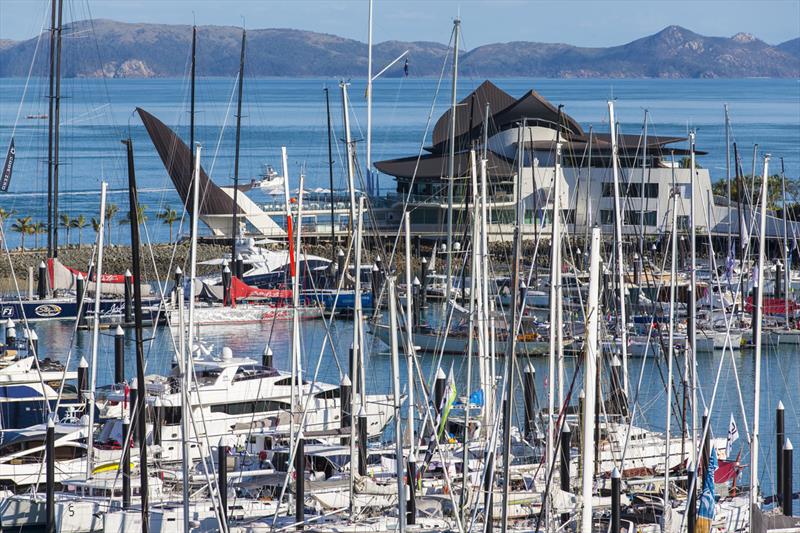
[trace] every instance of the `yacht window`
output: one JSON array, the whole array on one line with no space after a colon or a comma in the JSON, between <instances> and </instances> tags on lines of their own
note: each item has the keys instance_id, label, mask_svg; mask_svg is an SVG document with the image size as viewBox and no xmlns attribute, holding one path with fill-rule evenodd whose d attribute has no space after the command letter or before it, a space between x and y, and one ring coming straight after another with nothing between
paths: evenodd
<instances>
[{"instance_id":1,"label":"yacht window","mask_svg":"<svg viewBox=\"0 0 800 533\"><path fill-rule=\"evenodd\" d=\"M221 374L222 370L218 368L212 368L210 369L204 369L197 373L197 381L202 385L207 385L215 383L220 374Z\"/></svg>"},{"instance_id":2,"label":"yacht window","mask_svg":"<svg viewBox=\"0 0 800 533\"><path fill-rule=\"evenodd\" d=\"M260 365L252 364L254 365L243 365L238 368L233 380L234 382L255 379L259 379L267 377L273 377L279 375L276 370L267 368Z\"/></svg>"},{"instance_id":3,"label":"yacht window","mask_svg":"<svg viewBox=\"0 0 800 533\"><path fill-rule=\"evenodd\" d=\"M287 410L289 409L289 404L268 400L258 400L256 401L238 402L225 404L211 405L211 412L219 412L231 415L236 415L251 414L261 412L269 412Z\"/></svg>"},{"instance_id":4,"label":"yacht window","mask_svg":"<svg viewBox=\"0 0 800 533\"><path fill-rule=\"evenodd\" d=\"M329 390L323 391L315 395L315 398L322 399L336 399L340 398L340 390L337 386L337 388L333 388Z\"/></svg>"}]
</instances>

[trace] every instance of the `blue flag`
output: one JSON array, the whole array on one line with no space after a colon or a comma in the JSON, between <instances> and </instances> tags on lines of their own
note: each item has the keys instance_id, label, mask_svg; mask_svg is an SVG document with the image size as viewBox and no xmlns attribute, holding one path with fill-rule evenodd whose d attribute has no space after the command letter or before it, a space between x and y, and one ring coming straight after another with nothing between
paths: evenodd
<instances>
[{"instance_id":1,"label":"blue flag","mask_svg":"<svg viewBox=\"0 0 800 533\"><path fill-rule=\"evenodd\" d=\"M695 529L695 533L710 533L711 527L715 514L715 497L714 474L718 466L716 448L712 447L708 466L706 469L703 485L703 490L700 499L700 504Z\"/></svg>"}]
</instances>

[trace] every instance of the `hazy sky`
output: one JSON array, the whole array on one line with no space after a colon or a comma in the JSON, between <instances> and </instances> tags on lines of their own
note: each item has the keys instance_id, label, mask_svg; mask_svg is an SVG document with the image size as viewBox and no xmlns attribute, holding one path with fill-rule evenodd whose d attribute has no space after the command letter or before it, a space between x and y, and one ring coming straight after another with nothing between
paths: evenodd
<instances>
[{"instance_id":1,"label":"hazy sky","mask_svg":"<svg viewBox=\"0 0 800 533\"><path fill-rule=\"evenodd\" d=\"M385 40L425 40L448 42L452 20L459 12L463 22L463 42L466 49L490 42L522 40L561 42L585 46L605 46L619 44L653 33L668 25L677 24L706 35L730 36L738 32L749 32L769 43L776 44L800 35L800 0L610 0L600 1L572 0L550 1L516 0L375 0L374 38L377 42ZM368 0L65 0L65 21L87 18L108 18L122 21L191 24L194 18L198 24L241 25L243 16L248 28L285 27L325 32L366 41ZM0 39L24 39L35 35L42 26L49 0L0 0Z\"/></svg>"}]
</instances>

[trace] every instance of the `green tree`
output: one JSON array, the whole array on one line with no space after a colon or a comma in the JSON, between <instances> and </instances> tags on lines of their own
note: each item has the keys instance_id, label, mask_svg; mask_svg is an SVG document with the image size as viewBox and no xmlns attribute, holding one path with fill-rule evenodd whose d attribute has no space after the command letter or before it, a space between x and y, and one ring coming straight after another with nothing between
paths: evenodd
<instances>
[{"instance_id":1,"label":"green tree","mask_svg":"<svg viewBox=\"0 0 800 533\"><path fill-rule=\"evenodd\" d=\"M29 215L28 217L17 218L15 223L11 227L12 230L20 234L21 244L21 249L25 251L25 235L30 234L32 229L32 219Z\"/></svg>"},{"instance_id":2,"label":"green tree","mask_svg":"<svg viewBox=\"0 0 800 533\"><path fill-rule=\"evenodd\" d=\"M98 218L96 217L92 217L91 222L91 226L96 235L100 230L100 222Z\"/></svg>"},{"instance_id":3,"label":"green tree","mask_svg":"<svg viewBox=\"0 0 800 533\"><path fill-rule=\"evenodd\" d=\"M39 249L39 236L47 233L47 227L45 223L38 221L33 226L33 232L35 240L35 248Z\"/></svg>"},{"instance_id":4,"label":"green tree","mask_svg":"<svg viewBox=\"0 0 800 533\"><path fill-rule=\"evenodd\" d=\"M87 226L87 222L84 215L80 214L77 218L72 219L71 223L71 227L78 230L78 236L79 240L78 245L79 249L82 245L82 232L85 228Z\"/></svg>"},{"instance_id":5,"label":"green tree","mask_svg":"<svg viewBox=\"0 0 800 533\"><path fill-rule=\"evenodd\" d=\"M111 203L111 204L106 205L105 214L105 223L107 234L107 239L108 245L111 245L111 236L112 222L114 218L118 212L119 208L116 204Z\"/></svg>"},{"instance_id":6,"label":"green tree","mask_svg":"<svg viewBox=\"0 0 800 533\"><path fill-rule=\"evenodd\" d=\"M165 224L169 226L169 241L172 242L173 240L173 225L179 218L177 211L174 209L167 207L164 211L158 214L158 218L160 218L163 222Z\"/></svg>"},{"instance_id":7,"label":"green tree","mask_svg":"<svg viewBox=\"0 0 800 533\"><path fill-rule=\"evenodd\" d=\"M68 213L62 213L59 217L59 224L58 222L59 227L66 229L66 244L68 248L70 244L70 230L73 226L72 224L73 220Z\"/></svg>"},{"instance_id":8,"label":"green tree","mask_svg":"<svg viewBox=\"0 0 800 533\"><path fill-rule=\"evenodd\" d=\"M144 204L139 204L137 210L139 224L147 222L148 218L146 211L147 206ZM127 225L131 223L132 219L130 210L128 211L123 219L121 219L120 224Z\"/></svg>"},{"instance_id":9,"label":"green tree","mask_svg":"<svg viewBox=\"0 0 800 533\"><path fill-rule=\"evenodd\" d=\"M17 213L17 211L13 209L11 210L7 210L4 208L0 207L0 225L4 230L5 228L5 224L6 220Z\"/></svg>"},{"instance_id":10,"label":"green tree","mask_svg":"<svg viewBox=\"0 0 800 533\"><path fill-rule=\"evenodd\" d=\"M741 180L732 179L730 184L731 188L731 200L735 201L740 200L745 203L747 197L754 199L755 202L759 202L759 198L761 183L761 176L756 176L755 180L750 176L746 174ZM780 210L782 205L783 195L783 178L778 174L769 176L767 184L768 208L774 210ZM719 180L712 185L712 193L719 196L727 197L728 193L728 185L726 180ZM795 198L800 189L797 182L786 178L786 192L787 198ZM753 189L748 191L747 196L743 195L739 198L739 184L741 182L747 190L752 185Z\"/></svg>"}]
</instances>

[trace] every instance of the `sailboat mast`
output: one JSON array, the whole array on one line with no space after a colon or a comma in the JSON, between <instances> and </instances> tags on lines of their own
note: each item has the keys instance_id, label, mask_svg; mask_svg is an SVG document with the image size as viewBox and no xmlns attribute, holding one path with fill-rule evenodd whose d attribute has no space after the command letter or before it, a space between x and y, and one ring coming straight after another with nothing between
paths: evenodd
<instances>
[{"instance_id":1,"label":"sailboat mast","mask_svg":"<svg viewBox=\"0 0 800 533\"><path fill-rule=\"evenodd\" d=\"M626 398L628 397L628 365L627 342L627 323L625 299L625 286L623 256L622 225L624 221L621 206L621 200L617 135L613 100L608 102L611 143L612 147L612 165L614 196L615 258L618 279L619 303L620 301L617 327L620 336L623 371L623 388Z\"/></svg>"},{"instance_id":2,"label":"sailboat mast","mask_svg":"<svg viewBox=\"0 0 800 533\"><path fill-rule=\"evenodd\" d=\"M666 385L667 392L666 409L665 454L664 493L664 504L666 508L669 497L669 463L671 438L670 431L672 412L672 385L674 350L674 333L675 329L674 318L677 276L677 203L678 193L675 182L675 167L673 154L671 163L672 175L672 203L671 252L670 293L668 331L668 350L667 357L668 375Z\"/></svg>"},{"instance_id":3,"label":"sailboat mast","mask_svg":"<svg viewBox=\"0 0 800 533\"><path fill-rule=\"evenodd\" d=\"M784 161L781 156L781 172L782 194L783 236L783 241L784 281L784 295L782 296L784 301L785 327L789 329L789 318L790 268L788 252L788 231L787 210L786 183ZM781 297L781 294L776 294L776 297Z\"/></svg>"},{"instance_id":4,"label":"sailboat mast","mask_svg":"<svg viewBox=\"0 0 800 533\"><path fill-rule=\"evenodd\" d=\"M555 454L553 442L553 431L556 409L556 382L558 382L558 390L559 402L562 398L563 390L562 376L562 363L559 358L559 346L558 339L559 319L558 308L561 304L559 294L559 251L561 240L559 218L557 214L560 204L559 200L560 192L560 178L559 174L562 145L559 137L555 150L555 167L553 186L553 214L551 224L550 277L549 349L548 368L549 375L548 398L548 418L546 436L546 456L548 468L552 463ZM555 371L558 367L558 377Z\"/></svg>"},{"instance_id":5,"label":"sailboat mast","mask_svg":"<svg viewBox=\"0 0 800 533\"><path fill-rule=\"evenodd\" d=\"M517 181L515 204L515 223L513 243L513 255L511 263L511 311L508 326L506 361L507 367L503 408L503 485L502 532L506 533L508 526L508 507L510 482L509 474L511 447L511 430L513 407L513 383L515 372L517 341L517 327L519 308L520 280L520 264L522 244L521 226L523 202L519 175ZM520 148L518 157L522 158L522 133L525 127L523 123L518 135Z\"/></svg>"},{"instance_id":6,"label":"sailboat mast","mask_svg":"<svg viewBox=\"0 0 800 533\"><path fill-rule=\"evenodd\" d=\"M331 228L331 258L335 261L336 253L335 222L334 187L333 183L334 173L334 162L332 154L332 134L331 117L329 93L328 87L324 88L325 95L327 122L327 137L328 159L330 198Z\"/></svg>"},{"instance_id":7,"label":"sailboat mast","mask_svg":"<svg viewBox=\"0 0 800 533\"><path fill-rule=\"evenodd\" d=\"M57 19L57 4L60 4L60 0L51 0L51 17L50 40L49 67L48 115L48 168L47 172L48 178L47 213L47 248L48 258L53 257L52 235L53 225L52 211L53 189L53 163L54 101L55 49L55 38Z\"/></svg>"},{"instance_id":8,"label":"sailboat mast","mask_svg":"<svg viewBox=\"0 0 800 533\"><path fill-rule=\"evenodd\" d=\"M141 532L149 533L149 516L148 469L146 427L146 398L147 394L145 378L145 365L143 345L142 303L141 284L142 279L141 272L139 228L139 207L137 195L132 139L128 138L125 142L127 149L127 157L129 190L131 245L133 276L134 302L134 317L136 348L136 366L137 382L136 415L139 438L139 455L141 516Z\"/></svg>"},{"instance_id":9,"label":"sailboat mast","mask_svg":"<svg viewBox=\"0 0 800 533\"><path fill-rule=\"evenodd\" d=\"M746 238L746 225L742 201L742 196L744 193L744 180L741 173L737 143L733 142L734 158L734 169L737 186L737 201L739 240L740 280L740 286L739 293L743 305L745 298L745 252L747 247Z\"/></svg>"},{"instance_id":10,"label":"sailboat mast","mask_svg":"<svg viewBox=\"0 0 800 533\"><path fill-rule=\"evenodd\" d=\"M52 182L52 217L51 221L53 229L52 257L58 257L58 206L59 184L59 172L60 164L59 157L60 135L61 77L62 37L63 26L62 22L63 10L63 0L58 0L58 12L56 34L55 69L55 94L53 106L54 111L53 124L53 152L52 163L53 167Z\"/></svg>"},{"instance_id":11,"label":"sailboat mast","mask_svg":"<svg viewBox=\"0 0 800 533\"><path fill-rule=\"evenodd\" d=\"M695 197L697 192L695 188L696 179L695 142L696 135L693 130L689 135L690 149L690 235L690 258L691 262L689 304L691 311L690 317L696 317L697 300L696 263L696 240L697 218ZM691 396L692 400L691 409L692 416L691 425L692 445L689 449L694 450L697 442L697 433L696 374L696 333L697 327L693 325L689 330L690 356L691 388L692 386ZM692 463L697 464L692 451ZM709 255L713 254L713 250L709 250Z\"/></svg>"},{"instance_id":12,"label":"sailboat mast","mask_svg":"<svg viewBox=\"0 0 800 533\"><path fill-rule=\"evenodd\" d=\"M373 60L373 0L369 0L368 5L368 71L366 92L367 102L367 121L366 144L366 176L367 194L373 194L373 180L371 160L372 138L372 90L373 78L372 74Z\"/></svg>"},{"instance_id":13,"label":"sailboat mast","mask_svg":"<svg viewBox=\"0 0 800 533\"><path fill-rule=\"evenodd\" d=\"M237 214L238 216L238 199L239 177L240 149L241 124L242 112L243 86L246 34L246 30L243 29L242 35L240 61L238 83L238 94L236 124L235 154L234 167L234 185L233 196L232 219L232 230L231 265L237 258L237 239L239 232Z\"/></svg>"},{"instance_id":14,"label":"sailboat mast","mask_svg":"<svg viewBox=\"0 0 800 533\"><path fill-rule=\"evenodd\" d=\"M191 217L190 222L190 261L188 325L187 346L180 349L180 356L183 357L182 396L181 437L183 450L182 457L182 481L184 516L189 516L189 477L191 445L190 424L190 417L192 413L191 397L192 361L192 352L194 344L194 325L195 291L197 252L197 217ZM199 204L201 146L192 146L193 173L192 194L192 212L198 212ZM182 340L185 333L183 327L183 298L179 298L181 309L180 327ZM189 521L184 519L184 532L189 533Z\"/></svg>"},{"instance_id":15,"label":"sailboat mast","mask_svg":"<svg viewBox=\"0 0 800 533\"><path fill-rule=\"evenodd\" d=\"M451 100L450 130L448 172L448 196L447 229L446 284L445 294L446 310L451 297L452 281L453 228L453 213L455 166L455 148L456 126L457 94L459 44L461 20L457 17L454 21L453 58Z\"/></svg>"},{"instance_id":16,"label":"sailboat mast","mask_svg":"<svg viewBox=\"0 0 800 533\"><path fill-rule=\"evenodd\" d=\"M760 394L762 344L761 340L762 332L763 300L764 288L764 267L766 248L766 214L768 207L768 171L770 155L766 154L764 158L764 163L761 183L759 235L758 270L756 280L756 295L754 303L754 352L754 398L753 425L751 445L750 484L750 501L751 509L759 504L759 468L760 424Z\"/></svg>"},{"instance_id":17,"label":"sailboat mast","mask_svg":"<svg viewBox=\"0 0 800 533\"><path fill-rule=\"evenodd\" d=\"M585 359L584 366L584 386L585 396L582 439L582 494L583 506L580 531L592 532L592 518L593 466L595 459L595 408L598 344L600 276L600 228L596 226L592 228L590 258L590 272L588 304ZM548 427L548 432L553 431Z\"/></svg>"},{"instance_id":18,"label":"sailboat mast","mask_svg":"<svg viewBox=\"0 0 800 533\"><path fill-rule=\"evenodd\" d=\"M396 479L398 486L398 530L402 533L406 532L406 506L402 434L401 399L399 369L399 354L397 309L396 284L395 277L391 276L388 280L388 289L391 347L391 364L393 388L392 399L394 411L395 433L395 445ZM359 437L366 440L366 434ZM409 480L409 484L415 481Z\"/></svg>"},{"instance_id":19,"label":"sailboat mast","mask_svg":"<svg viewBox=\"0 0 800 533\"><path fill-rule=\"evenodd\" d=\"M726 178L728 205L727 209L728 221L728 226L727 245L726 252L727 256L732 256L733 252L732 248L731 207L732 198L731 195L732 191L731 191L730 144L730 124L727 103L724 107L725 142L726 146L725 150L726 158Z\"/></svg>"},{"instance_id":20,"label":"sailboat mast","mask_svg":"<svg viewBox=\"0 0 800 533\"><path fill-rule=\"evenodd\" d=\"M645 191L647 168L648 123L648 111L646 108L644 111L643 138L642 171L640 190L640 211L639 224L640 228L639 241L639 258L644 258L645 223L644 222L646 196ZM646 182L650 182L648 178Z\"/></svg>"},{"instance_id":21,"label":"sailboat mast","mask_svg":"<svg viewBox=\"0 0 800 533\"><path fill-rule=\"evenodd\" d=\"M99 222L97 234L98 238L97 266L95 270L95 295L92 340L92 356L88 394L86 395L89 420L87 436L87 452L86 456L87 466L87 478L91 477L93 466L93 445L95 413L94 404L94 394L96 383L100 322L101 288L101 283L103 272L103 262L105 215L107 183L102 180L101 188Z\"/></svg>"},{"instance_id":22,"label":"sailboat mast","mask_svg":"<svg viewBox=\"0 0 800 533\"><path fill-rule=\"evenodd\" d=\"M196 25L193 25L192 30L191 58L190 91L190 115L189 138L189 145L191 153L191 168L195 169L195 100L196 78L196 44L197 30ZM199 215L196 205L195 209L190 212L190 237L195 234L195 226L192 220ZM199 184L199 180L193 180L193 186ZM232 261L236 258L232 256ZM191 352L191 343L189 349ZM192 297L195 295L192 292Z\"/></svg>"},{"instance_id":23,"label":"sailboat mast","mask_svg":"<svg viewBox=\"0 0 800 533\"><path fill-rule=\"evenodd\" d=\"M414 366L415 352L413 336L413 295L411 239L410 211L408 210L404 213L405 259L406 304L405 309L406 347L408 388L407 395L407 431L409 435L409 457L414 456L416 447L415 428L415 372Z\"/></svg>"}]
</instances>

